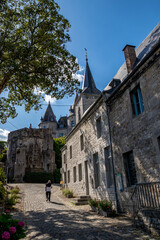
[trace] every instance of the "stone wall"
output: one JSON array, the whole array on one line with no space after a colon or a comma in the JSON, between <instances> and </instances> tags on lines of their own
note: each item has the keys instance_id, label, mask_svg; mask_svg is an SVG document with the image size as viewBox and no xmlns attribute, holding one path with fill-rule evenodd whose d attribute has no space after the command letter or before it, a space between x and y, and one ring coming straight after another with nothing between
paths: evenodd
<instances>
[{"instance_id":1,"label":"stone wall","mask_svg":"<svg viewBox=\"0 0 160 240\"><path fill-rule=\"evenodd\" d=\"M89 195L93 198L101 199L108 198L114 202L115 200L113 184L108 189L107 187L106 170L104 153L104 149L109 146L109 138L107 121L106 112L106 106L102 98L94 107L89 113L85 115L72 131L66 139L66 144L62 151L62 166L63 178L64 186L67 187L73 191L75 195ZM95 181L93 163L93 154L98 153L98 157L100 169L100 186L97 188L95 188ZM101 122L102 134L100 138L97 138L97 133L96 120L101 116ZM78 165L82 163L82 180L79 180L79 176ZM76 167L76 172L77 178L74 183L73 170L74 167ZM83 134L84 148L82 151L81 149L81 143L80 139ZM70 148L72 145L72 157L70 157ZM69 175L70 180L68 183L68 171L70 171ZM66 157L63 157L65 153ZM88 176L87 173L87 168L88 170ZM64 181L66 177L66 182Z\"/></svg>"},{"instance_id":2,"label":"stone wall","mask_svg":"<svg viewBox=\"0 0 160 240\"><path fill-rule=\"evenodd\" d=\"M22 182L24 177L25 173L30 172L53 172L56 166L55 163L55 153L53 150L53 144L52 129L41 129L25 128L9 133L8 138L8 151L7 156L8 178L12 178L16 181Z\"/></svg>"},{"instance_id":3,"label":"stone wall","mask_svg":"<svg viewBox=\"0 0 160 240\"><path fill-rule=\"evenodd\" d=\"M124 154L130 151L133 151L135 165L137 178L137 183L146 182L160 181L160 146L157 139L160 135L160 64L160 59L154 61L156 53L146 63L124 84L122 86L118 93L117 98L111 100L109 110L113 151L113 156L115 168L115 173L117 176L117 181L118 197L122 208L126 209L130 203L130 197L135 186L128 187L127 184L126 173L124 165ZM144 106L144 111L137 116L133 116L130 93L138 84L140 85ZM118 176L122 176L121 189L118 184Z\"/></svg>"}]
</instances>

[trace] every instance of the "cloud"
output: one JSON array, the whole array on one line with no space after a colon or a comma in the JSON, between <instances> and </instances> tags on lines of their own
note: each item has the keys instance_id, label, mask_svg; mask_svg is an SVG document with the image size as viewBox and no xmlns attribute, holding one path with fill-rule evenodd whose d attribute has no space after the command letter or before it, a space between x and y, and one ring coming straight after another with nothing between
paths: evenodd
<instances>
[{"instance_id":1,"label":"cloud","mask_svg":"<svg viewBox=\"0 0 160 240\"><path fill-rule=\"evenodd\" d=\"M84 77L82 74L80 74L77 73L72 75L74 77L72 78L78 79L79 82L82 82Z\"/></svg>"},{"instance_id":2,"label":"cloud","mask_svg":"<svg viewBox=\"0 0 160 240\"><path fill-rule=\"evenodd\" d=\"M8 137L8 135L10 132L10 131L3 129L0 128L0 140L5 141L7 141Z\"/></svg>"},{"instance_id":3,"label":"cloud","mask_svg":"<svg viewBox=\"0 0 160 240\"><path fill-rule=\"evenodd\" d=\"M78 72L80 72L84 71L85 68L83 66L79 65L79 69ZM76 63L78 63L78 58L76 58Z\"/></svg>"},{"instance_id":4,"label":"cloud","mask_svg":"<svg viewBox=\"0 0 160 240\"><path fill-rule=\"evenodd\" d=\"M50 100L50 103L55 104L56 102L56 98L51 98L51 96L49 95L45 95L45 101L48 103Z\"/></svg>"}]
</instances>

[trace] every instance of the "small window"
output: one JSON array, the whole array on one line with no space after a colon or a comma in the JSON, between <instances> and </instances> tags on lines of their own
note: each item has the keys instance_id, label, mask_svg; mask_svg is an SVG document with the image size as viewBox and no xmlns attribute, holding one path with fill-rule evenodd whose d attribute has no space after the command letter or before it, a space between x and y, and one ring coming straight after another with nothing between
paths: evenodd
<instances>
[{"instance_id":1,"label":"small window","mask_svg":"<svg viewBox=\"0 0 160 240\"><path fill-rule=\"evenodd\" d=\"M72 157L72 144L70 147L70 160Z\"/></svg>"},{"instance_id":2,"label":"small window","mask_svg":"<svg viewBox=\"0 0 160 240\"><path fill-rule=\"evenodd\" d=\"M96 120L97 134L97 138L100 138L101 136L101 117L100 117Z\"/></svg>"},{"instance_id":3,"label":"small window","mask_svg":"<svg viewBox=\"0 0 160 240\"><path fill-rule=\"evenodd\" d=\"M137 115L141 114L144 110L144 106L143 101L141 90L139 85L132 91L131 91L130 95L132 106L133 115L137 116Z\"/></svg>"},{"instance_id":4,"label":"small window","mask_svg":"<svg viewBox=\"0 0 160 240\"><path fill-rule=\"evenodd\" d=\"M66 154L63 155L64 163L65 165L66 162Z\"/></svg>"},{"instance_id":5,"label":"small window","mask_svg":"<svg viewBox=\"0 0 160 240\"><path fill-rule=\"evenodd\" d=\"M79 164L78 167L79 177L79 181L83 180L82 179L82 164Z\"/></svg>"},{"instance_id":6,"label":"small window","mask_svg":"<svg viewBox=\"0 0 160 240\"><path fill-rule=\"evenodd\" d=\"M66 184L66 172L64 172L64 184Z\"/></svg>"},{"instance_id":7,"label":"small window","mask_svg":"<svg viewBox=\"0 0 160 240\"><path fill-rule=\"evenodd\" d=\"M74 121L72 119L71 124L72 128L74 125Z\"/></svg>"},{"instance_id":8,"label":"small window","mask_svg":"<svg viewBox=\"0 0 160 240\"><path fill-rule=\"evenodd\" d=\"M126 175L127 185L128 187L133 186L136 184L137 184L137 180L136 171L135 164L134 160L133 151L129 151L129 152L123 154L124 164L125 171Z\"/></svg>"},{"instance_id":9,"label":"small window","mask_svg":"<svg viewBox=\"0 0 160 240\"><path fill-rule=\"evenodd\" d=\"M68 169L68 183L70 183L70 171Z\"/></svg>"},{"instance_id":10,"label":"small window","mask_svg":"<svg viewBox=\"0 0 160 240\"><path fill-rule=\"evenodd\" d=\"M80 137L80 140L81 152L84 148L84 138L83 133Z\"/></svg>"},{"instance_id":11,"label":"small window","mask_svg":"<svg viewBox=\"0 0 160 240\"><path fill-rule=\"evenodd\" d=\"M64 136L64 133L60 133L60 137Z\"/></svg>"},{"instance_id":12,"label":"small window","mask_svg":"<svg viewBox=\"0 0 160 240\"><path fill-rule=\"evenodd\" d=\"M93 155L93 159L94 173L95 187L96 189L99 185L100 187L100 177L99 170L100 172L99 165L98 153L96 153Z\"/></svg>"},{"instance_id":13,"label":"small window","mask_svg":"<svg viewBox=\"0 0 160 240\"><path fill-rule=\"evenodd\" d=\"M81 119L81 110L79 106L78 111L78 121L82 120Z\"/></svg>"},{"instance_id":14,"label":"small window","mask_svg":"<svg viewBox=\"0 0 160 240\"><path fill-rule=\"evenodd\" d=\"M77 166L73 167L73 179L75 183L77 179L76 174L76 167Z\"/></svg>"}]
</instances>

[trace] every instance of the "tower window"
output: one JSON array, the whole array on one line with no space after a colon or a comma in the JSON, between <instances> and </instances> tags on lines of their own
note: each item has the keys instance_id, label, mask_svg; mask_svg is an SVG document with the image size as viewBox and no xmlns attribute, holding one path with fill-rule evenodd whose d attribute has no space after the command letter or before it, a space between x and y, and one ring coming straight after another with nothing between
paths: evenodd
<instances>
[{"instance_id":1,"label":"tower window","mask_svg":"<svg viewBox=\"0 0 160 240\"><path fill-rule=\"evenodd\" d=\"M80 140L81 152L84 148L84 138L83 133L80 137Z\"/></svg>"}]
</instances>

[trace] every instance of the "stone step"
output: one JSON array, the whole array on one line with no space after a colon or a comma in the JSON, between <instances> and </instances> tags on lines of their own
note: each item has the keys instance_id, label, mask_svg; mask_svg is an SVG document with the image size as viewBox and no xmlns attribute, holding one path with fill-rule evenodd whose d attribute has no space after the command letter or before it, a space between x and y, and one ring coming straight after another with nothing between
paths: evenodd
<instances>
[{"instance_id":1,"label":"stone step","mask_svg":"<svg viewBox=\"0 0 160 240\"><path fill-rule=\"evenodd\" d=\"M78 205L88 205L88 201L85 201L81 202L72 202L73 204Z\"/></svg>"},{"instance_id":2,"label":"stone step","mask_svg":"<svg viewBox=\"0 0 160 240\"><path fill-rule=\"evenodd\" d=\"M77 198L81 199L85 199L89 200L90 198L90 196L88 195L84 196L80 196Z\"/></svg>"}]
</instances>

